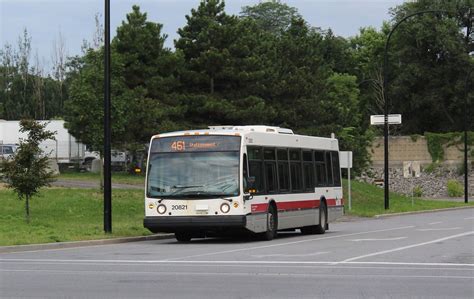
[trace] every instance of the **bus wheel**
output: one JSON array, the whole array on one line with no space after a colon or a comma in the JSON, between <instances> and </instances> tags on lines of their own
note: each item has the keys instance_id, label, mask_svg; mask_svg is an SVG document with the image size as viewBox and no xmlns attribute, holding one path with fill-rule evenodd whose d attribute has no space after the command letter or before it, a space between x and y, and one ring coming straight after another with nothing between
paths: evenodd
<instances>
[{"instance_id":1,"label":"bus wheel","mask_svg":"<svg viewBox=\"0 0 474 299\"><path fill-rule=\"evenodd\" d=\"M320 207L319 210L319 223L316 227L315 225L315 233L318 234L324 234L326 230L327 224L327 210L326 205L324 201L321 201Z\"/></svg>"},{"instance_id":2,"label":"bus wheel","mask_svg":"<svg viewBox=\"0 0 474 299\"><path fill-rule=\"evenodd\" d=\"M176 232L175 234L175 238L176 238L178 242L190 242L190 241L192 237L190 233L182 232Z\"/></svg>"},{"instance_id":3,"label":"bus wheel","mask_svg":"<svg viewBox=\"0 0 474 299\"><path fill-rule=\"evenodd\" d=\"M302 227L300 229L302 234L306 235L315 234L324 234L327 226L328 226L327 221L327 213L326 204L322 201L319 210L319 224L317 225Z\"/></svg>"},{"instance_id":4,"label":"bus wheel","mask_svg":"<svg viewBox=\"0 0 474 299\"><path fill-rule=\"evenodd\" d=\"M278 222L277 213L275 207L272 205L270 205L269 208L267 215L267 228L266 232L262 233L261 234L261 238L264 240L268 241L273 239L277 236L277 232Z\"/></svg>"}]
</instances>

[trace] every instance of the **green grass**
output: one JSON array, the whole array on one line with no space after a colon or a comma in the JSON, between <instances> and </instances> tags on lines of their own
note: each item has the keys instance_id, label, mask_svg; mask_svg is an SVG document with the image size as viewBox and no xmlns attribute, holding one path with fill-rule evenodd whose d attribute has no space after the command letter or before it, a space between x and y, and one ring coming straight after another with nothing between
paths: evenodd
<instances>
[{"instance_id":1,"label":"green grass","mask_svg":"<svg viewBox=\"0 0 474 299\"><path fill-rule=\"evenodd\" d=\"M376 215L414 211L427 210L468 206L474 206L473 202L466 204L462 202L444 201L431 200L420 198L413 198L414 203L412 206L412 198L391 192L389 197L390 201L389 203L390 209L386 210L384 208L384 189L373 185L354 181L351 181L352 206L352 210L349 212L348 205L347 180L344 180L344 187L345 209L346 214L367 217L371 217Z\"/></svg>"},{"instance_id":2,"label":"green grass","mask_svg":"<svg viewBox=\"0 0 474 299\"><path fill-rule=\"evenodd\" d=\"M0 214L0 246L57 242L109 238L115 237L148 235L151 233L143 227L144 207L143 190L113 190L113 234L103 234L103 195L95 189L48 188L41 191L41 197L35 197L30 201L31 219L30 225L26 223L24 212L24 201L19 201L11 190L5 189L0 189L0 204L2 208ZM383 189L375 186L352 181L352 210L348 212L348 204L346 199L346 214L369 217L380 214L466 206L466 204L458 202L436 201L414 198L414 203L412 207L412 198L391 193L389 210L384 210L384 204ZM347 181L345 181L345 196L347 199ZM75 179L71 174L70 178ZM471 201L470 206L474 206Z\"/></svg>"},{"instance_id":3,"label":"green grass","mask_svg":"<svg viewBox=\"0 0 474 299\"><path fill-rule=\"evenodd\" d=\"M34 197L30 202L30 225L25 222L24 201L19 201L11 190L0 190L0 204L2 208L0 215L0 246L10 245L31 244L83 240L130 236L147 235L151 233L143 227L144 207L143 191L137 190L114 190L112 204L113 217L112 224L113 234L103 234L103 195L95 190L89 189L77 189L51 188L42 190L41 197Z\"/></svg>"},{"instance_id":4,"label":"green grass","mask_svg":"<svg viewBox=\"0 0 474 299\"><path fill-rule=\"evenodd\" d=\"M112 172L112 182L115 183L135 185L144 185L145 178L145 174L136 175L120 172ZM81 181L90 181L99 182L102 176L98 173L83 172L69 172L60 174L57 178L62 180Z\"/></svg>"}]
</instances>

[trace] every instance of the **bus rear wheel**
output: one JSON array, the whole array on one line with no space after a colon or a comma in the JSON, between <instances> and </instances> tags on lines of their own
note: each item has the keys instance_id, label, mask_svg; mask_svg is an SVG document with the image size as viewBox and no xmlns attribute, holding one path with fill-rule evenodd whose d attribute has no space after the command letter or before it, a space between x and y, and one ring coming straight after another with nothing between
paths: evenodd
<instances>
[{"instance_id":1,"label":"bus rear wheel","mask_svg":"<svg viewBox=\"0 0 474 299\"><path fill-rule=\"evenodd\" d=\"M327 209L326 204L323 200L320 205L319 212L319 223L315 228L315 233L318 234L324 234L327 226Z\"/></svg>"},{"instance_id":2,"label":"bus rear wheel","mask_svg":"<svg viewBox=\"0 0 474 299\"><path fill-rule=\"evenodd\" d=\"M179 242L190 242L192 235L190 233L184 232L176 232L175 235L176 240Z\"/></svg>"},{"instance_id":3,"label":"bus rear wheel","mask_svg":"<svg viewBox=\"0 0 474 299\"><path fill-rule=\"evenodd\" d=\"M300 229L302 234L308 235L311 234L324 234L326 230L327 224L327 210L326 205L324 201L321 201L321 202L319 210L319 223L318 225L310 226L303 227Z\"/></svg>"}]
</instances>

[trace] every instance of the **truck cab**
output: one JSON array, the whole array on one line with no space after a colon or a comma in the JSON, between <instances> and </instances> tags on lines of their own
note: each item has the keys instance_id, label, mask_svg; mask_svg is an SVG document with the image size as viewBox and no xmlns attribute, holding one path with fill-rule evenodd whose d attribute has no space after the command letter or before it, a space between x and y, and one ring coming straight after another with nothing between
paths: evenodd
<instances>
[{"instance_id":1,"label":"truck cab","mask_svg":"<svg viewBox=\"0 0 474 299\"><path fill-rule=\"evenodd\" d=\"M16 151L18 146L14 144L0 144L0 159L7 159L12 157Z\"/></svg>"}]
</instances>

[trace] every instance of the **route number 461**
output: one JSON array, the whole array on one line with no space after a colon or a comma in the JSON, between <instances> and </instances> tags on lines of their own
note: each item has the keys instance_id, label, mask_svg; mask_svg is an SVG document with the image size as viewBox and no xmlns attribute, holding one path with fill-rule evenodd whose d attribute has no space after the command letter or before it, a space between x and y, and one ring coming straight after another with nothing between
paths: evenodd
<instances>
[{"instance_id":1,"label":"route number 461","mask_svg":"<svg viewBox=\"0 0 474 299\"><path fill-rule=\"evenodd\" d=\"M177 151L184 151L185 149L185 142L183 141L174 141L171 145L172 150Z\"/></svg>"}]
</instances>

